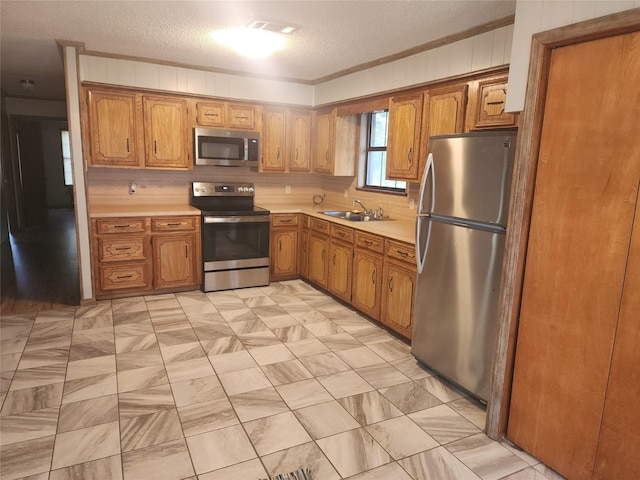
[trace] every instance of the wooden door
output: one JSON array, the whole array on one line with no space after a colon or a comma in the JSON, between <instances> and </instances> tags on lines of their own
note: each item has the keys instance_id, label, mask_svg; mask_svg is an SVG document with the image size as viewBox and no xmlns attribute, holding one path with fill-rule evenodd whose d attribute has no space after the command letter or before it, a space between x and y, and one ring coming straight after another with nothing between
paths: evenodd
<instances>
[{"instance_id":1,"label":"wooden door","mask_svg":"<svg viewBox=\"0 0 640 480\"><path fill-rule=\"evenodd\" d=\"M291 144L289 150L289 171L294 172L309 172L311 161L311 116L310 112L292 111L290 116Z\"/></svg>"},{"instance_id":2,"label":"wooden door","mask_svg":"<svg viewBox=\"0 0 640 480\"><path fill-rule=\"evenodd\" d=\"M382 272L383 261L381 256L369 254L357 249L354 254L353 267L352 305L374 319L379 319L380 315L380 307Z\"/></svg>"},{"instance_id":3,"label":"wooden door","mask_svg":"<svg viewBox=\"0 0 640 480\"><path fill-rule=\"evenodd\" d=\"M135 93L92 91L88 91L89 113L90 156L89 161L91 166L142 167L143 157L140 152L142 145L138 145L138 127L139 118L137 110L137 98Z\"/></svg>"},{"instance_id":4,"label":"wooden door","mask_svg":"<svg viewBox=\"0 0 640 480\"><path fill-rule=\"evenodd\" d=\"M420 136L423 98L421 93L408 96L392 97L389 103L389 117L386 172L387 179L416 180L418 176Z\"/></svg>"},{"instance_id":5,"label":"wooden door","mask_svg":"<svg viewBox=\"0 0 640 480\"><path fill-rule=\"evenodd\" d=\"M640 33L636 32L554 49L551 56L523 287L508 429L508 438L559 472L572 479L592 478L619 313L640 174L640 129L636 109L628 107L640 103ZM635 442L628 451L637 452L639 445ZM625 385L631 391L638 386Z\"/></svg>"},{"instance_id":6,"label":"wooden door","mask_svg":"<svg viewBox=\"0 0 640 480\"><path fill-rule=\"evenodd\" d=\"M279 280L287 278L293 278L297 273L297 232L297 228L291 228L287 229L274 229L271 234L271 241L270 272L272 280Z\"/></svg>"},{"instance_id":7,"label":"wooden door","mask_svg":"<svg viewBox=\"0 0 640 480\"><path fill-rule=\"evenodd\" d=\"M415 270L405 268L389 262L385 262L382 288L383 288L381 308L381 321L397 332L408 338L411 338L412 328L412 318L415 288L416 274Z\"/></svg>"},{"instance_id":8,"label":"wooden door","mask_svg":"<svg viewBox=\"0 0 640 480\"><path fill-rule=\"evenodd\" d=\"M18 168L13 170L19 173L19 182L18 187L20 201L19 216L21 221L18 229L11 229L14 233L36 227L48 222L48 208L41 124L37 121L19 118L16 120L17 158Z\"/></svg>"},{"instance_id":9,"label":"wooden door","mask_svg":"<svg viewBox=\"0 0 640 480\"><path fill-rule=\"evenodd\" d=\"M327 235L320 234L312 231L309 236L308 274L308 279L312 282L324 288L327 287L328 252L329 239Z\"/></svg>"},{"instance_id":10,"label":"wooden door","mask_svg":"<svg viewBox=\"0 0 640 480\"><path fill-rule=\"evenodd\" d=\"M329 246L329 253L328 274L327 287L330 292L347 302L351 301L352 266L353 246L332 241Z\"/></svg>"},{"instance_id":11,"label":"wooden door","mask_svg":"<svg viewBox=\"0 0 640 480\"><path fill-rule=\"evenodd\" d=\"M331 113L314 113L314 117L313 158L313 170L317 173L332 173L333 155L333 139L332 135L333 121Z\"/></svg>"},{"instance_id":12,"label":"wooden door","mask_svg":"<svg viewBox=\"0 0 640 480\"><path fill-rule=\"evenodd\" d=\"M196 240L194 234L185 234L168 236L158 235L153 237L154 284L155 289L193 285L196 283L195 261L196 249Z\"/></svg>"},{"instance_id":13,"label":"wooden door","mask_svg":"<svg viewBox=\"0 0 640 480\"><path fill-rule=\"evenodd\" d=\"M640 313L640 200L637 199L635 217L624 281L620 312L615 339L615 343L606 397L595 468L596 473L595 478L599 480L608 480L640 478L640 458L638 451L640 444L640 409L637 404L640 397L640 325L639 317Z\"/></svg>"},{"instance_id":14,"label":"wooden door","mask_svg":"<svg viewBox=\"0 0 640 480\"><path fill-rule=\"evenodd\" d=\"M190 136L187 119L187 103L185 99L178 99L159 97L144 97L143 101L144 109L145 137L146 161L144 166L154 168L181 169L187 169L191 167L189 151L190 144L188 140Z\"/></svg>"},{"instance_id":15,"label":"wooden door","mask_svg":"<svg viewBox=\"0 0 640 480\"><path fill-rule=\"evenodd\" d=\"M286 133L285 111L282 109L273 110L269 109L264 111L263 131L262 142L262 155L261 170L267 172L285 172L286 148Z\"/></svg>"}]
</instances>

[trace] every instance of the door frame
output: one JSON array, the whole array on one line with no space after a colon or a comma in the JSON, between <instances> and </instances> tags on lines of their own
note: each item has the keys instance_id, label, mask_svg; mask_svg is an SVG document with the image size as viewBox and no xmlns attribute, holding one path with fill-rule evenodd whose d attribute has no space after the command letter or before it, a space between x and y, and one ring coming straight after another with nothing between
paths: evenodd
<instances>
[{"instance_id":1,"label":"door frame","mask_svg":"<svg viewBox=\"0 0 640 480\"><path fill-rule=\"evenodd\" d=\"M552 49L640 30L640 8L619 13L558 28L533 35L524 109L521 115L521 127L519 131L513 176L503 270L498 311L498 325L491 383L491 389L487 408L486 433L491 439L500 440L505 437L508 420L519 317L535 182L551 55Z\"/></svg>"}]
</instances>

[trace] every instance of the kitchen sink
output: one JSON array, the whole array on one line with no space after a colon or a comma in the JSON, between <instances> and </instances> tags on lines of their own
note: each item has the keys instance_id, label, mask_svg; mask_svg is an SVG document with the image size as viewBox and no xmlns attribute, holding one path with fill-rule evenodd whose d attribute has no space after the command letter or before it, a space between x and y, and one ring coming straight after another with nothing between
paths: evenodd
<instances>
[{"instance_id":1,"label":"kitchen sink","mask_svg":"<svg viewBox=\"0 0 640 480\"><path fill-rule=\"evenodd\" d=\"M363 212L353 211L325 211L320 213L336 218L352 221L378 221L383 219L378 219L371 215L364 215Z\"/></svg>"}]
</instances>

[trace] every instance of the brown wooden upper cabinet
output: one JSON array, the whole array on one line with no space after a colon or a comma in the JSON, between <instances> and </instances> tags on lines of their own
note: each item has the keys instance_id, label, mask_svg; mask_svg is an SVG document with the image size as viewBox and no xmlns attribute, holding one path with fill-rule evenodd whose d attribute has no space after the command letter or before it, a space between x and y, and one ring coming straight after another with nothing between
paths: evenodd
<instances>
[{"instance_id":1,"label":"brown wooden upper cabinet","mask_svg":"<svg viewBox=\"0 0 640 480\"><path fill-rule=\"evenodd\" d=\"M260 171L267 172L309 172L311 160L311 112L307 110L295 110L273 107L268 107L264 109L262 125L262 153L260 167Z\"/></svg>"},{"instance_id":2,"label":"brown wooden upper cabinet","mask_svg":"<svg viewBox=\"0 0 640 480\"><path fill-rule=\"evenodd\" d=\"M191 130L188 119L188 101L184 98L169 96L156 96L146 95L126 90L85 88L86 108L83 112L83 128L85 135L89 140L84 146L88 165L99 167L181 169L191 169Z\"/></svg>"},{"instance_id":3,"label":"brown wooden upper cabinet","mask_svg":"<svg viewBox=\"0 0 640 480\"><path fill-rule=\"evenodd\" d=\"M191 168L191 162L188 120L186 99L167 97L157 97L143 96L144 119L145 129L145 146L146 156L145 167L152 168L187 169Z\"/></svg>"},{"instance_id":4,"label":"brown wooden upper cabinet","mask_svg":"<svg viewBox=\"0 0 640 480\"><path fill-rule=\"evenodd\" d=\"M419 180L424 169L429 151L428 139L432 136L460 133L464 132L465 114L465 109L467 97L467 85L463 84L440 88L426 91L424 95L421 136L420 169Z\"/></svg>"},{"instance_id":5,"label":"brown wooden upper cabinet","mask_svg":"<svg viewBox=\"0 0 640 480\"><path fill-rule=\"evenodd\" d=\"M196 104L196 119L198 126L207 126L217 128L225 128L247 130L257 130L258 107L249 104L233 103L221 101L198 101Z\"/></svg>"},{"instance_id":6,"label":"brown wooden upper cabinet","mask_svg":"<svg viewBox=\"0 0 640 480\"><path fill-rule=\"evenodd\" d=\"M417 180L419 175L419 155L423 94L421 92L408 95L392 96L389 101L389 118L387 152L386 175L388 179L411 180Z\"/></svg>"},{"instance_id":7,"label":"brown wooden upper cabinet","mask_svg":"<svg viewBox=\"0 0 640 480\"><path fill-rule=\"evenodd\" d=\"M88 136L90 145L85 155L90 166L131 167L139 168L143 166L144 154L144 148L141 135L142 123L141 108L138 108L139 98L133 93L92 90L86 91L88 108L88 126L85 118L85 130L88 130Z\"/></svg>"},{"instance_id":8,"label":"brown wooden upper cabinet","mask_svg":"<svg viewBox=\"0 0 640 480\"><path fill-rule=\"evenodd\" d=\"M507 89L507 77L501 75L501 77L481 79L470 83L469 105L467 111L466 130L468 131L495 128L508 128L517 127L518 115L514 113L505 113Z\"/></svg>"},{"instance_id":9,"label":"brown wooden upper cabinet","mask_svg":"<svg viewBox=\"0 0 640 480\"><path fill-rule=\"evenodd\" d=\"M312 117L312 160L314 173L322 173L337 176L354 176L357 157L357 147L359 120L359 116L355 115L345 116L338 116L335 109L325 110L314 111Z\"/></svg>"}]
</instances>

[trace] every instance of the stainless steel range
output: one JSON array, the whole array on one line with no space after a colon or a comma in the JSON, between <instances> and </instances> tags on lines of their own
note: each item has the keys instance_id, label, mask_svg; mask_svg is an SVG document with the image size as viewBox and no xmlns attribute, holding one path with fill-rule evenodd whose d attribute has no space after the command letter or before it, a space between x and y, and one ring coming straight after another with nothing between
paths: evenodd
<instances>
[{"instance_id":1,"label":"stainless steel range","mask_svg":"<svg viewBox=\"0 0 640 480\"><path fill-rule=\"evenodd\" d=\"M206 292L238 288L269 285L269 243L270 211L254 205L255 185L248 183L240 183L232 184L226 183L192 182L190 204L201 210L203 277L202 290Z\"/></svg>"}]
</instances>

